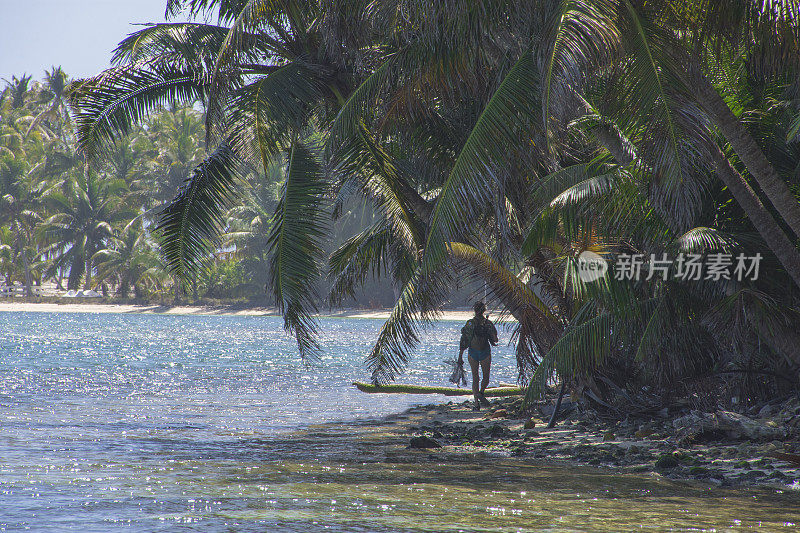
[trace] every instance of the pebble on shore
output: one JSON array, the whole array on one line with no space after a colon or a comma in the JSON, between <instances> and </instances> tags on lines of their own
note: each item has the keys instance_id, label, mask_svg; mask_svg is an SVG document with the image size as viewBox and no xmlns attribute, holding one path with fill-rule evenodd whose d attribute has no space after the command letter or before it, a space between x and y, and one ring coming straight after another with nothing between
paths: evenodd
<instances>
[{"instance_id":1,"label":"pebble on shore","mask_svg":"<svg viewBox=\"0 0 800 533\"><path fill-rule=\"evenodd\" d=\"M609 468L622 472L646 472L675 479L698 479L718 485L765 485L783 488L800 486L800 402L792 400L783 405L758 410L755 417L725 412L715 414L692 412L679 416L605 422L594 412L573 407L554 428L546 428L551 410L541 408L538 416L522 412L520 398L493 399L491 407L481 412L474 412L470 401L420 407L409 410L417 424L408 426L406 431L415 437L427 437L442 447L440 453L488 453L500 456L563 462ZM698 420L708 422L704 427Z\"/></svg>"}]
</instances>

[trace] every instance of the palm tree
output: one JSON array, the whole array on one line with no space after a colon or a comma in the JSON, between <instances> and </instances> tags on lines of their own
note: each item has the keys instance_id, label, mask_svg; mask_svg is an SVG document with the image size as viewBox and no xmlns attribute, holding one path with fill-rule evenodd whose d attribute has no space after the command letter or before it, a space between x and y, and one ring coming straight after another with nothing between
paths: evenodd
<instances>
[{"instance_id":1,"label":"palm tree","mask_svg":"<svg viewBox=\"0 0 800 533\"><path fill-rule=\"evenodd\" d=\"M267 174L251 173L247 189L241 195L240 203L230 208L225 215L225 223L226 229L221 242L223 249L234 249L236 257L240 259L247 276L251 279L253 284L263 288L267 282L266 274L269 264L267 240L272 228L272 217L280 197L280 188L284 181L285 161L280 157L275 157L267 167Z\"/></svg>"},{"instance_id":2,"label":"palm tree","mask_svg":"<svg viewBox=\"0 0 800 533\"><path fill-rule=\"evenodd\" d=\"M73 175L71 179L52 187L44 193L43 199L53 214L41 224L38 231L43 238L51 243L41 251L42 256L51 260L50 273L69 270L68 289L77 289L85 275L84 288L91 288L94 265L93 257L113 236L112 225L127 215L132 214L130 209L119 205L118 193L125 189L125 183L118 180L101 180L96 173L89 171L81 174Z\"/></svg>"},{"instance_id":3,"label":"palm tree","mask_svg":"<svg viewBox=\"0 0 800 533\"><path fill-rule=\"evenodd\" d=\"M0 272L3 276L3 281L6 286L12 284L17 268L16 269L17 262L15 261L14 244L15 239L10 228L0 226Z\"/></svg>"},{"instance_id":4,"label":"palm tree","mask_svg":"<svg viewBox=\"0 0 800 533\"><path fill-rule=\"evenodd\" d=\"M25 139L34 131L44 118L50 117L57 128L62 129L64 125L70 126L70 118L67 111L66 100L66 90L68 78L65 72L59 67L53 66L50 71L45 71L45 84L47 91L49 91L50 104L43 110L39 112L29 126L25 133Z\"/></svg>"},{"instance_id":5,"label":"palm tree","mask_svg":"<svg viewBox=\"0 0 800 533\"><path fill-rule=\"evenodd\" d=\"M32 235L34 226L41 219L36 204L40 186L33 177L38 166L31 167L25 152L31 143L16 144L20 137L12 133L7 133L3 138L11 146L0 152L0 224L7 224L14 237L13 250L13 257L22 264L26 289L26 296L30 296L32 283L31 264L35 250L32 255Z\"/></svg>"},{"instance_id":6,"label":"palm tree","mask_svg":"<svg viewBox=\"0 0 800 533\"><path fill-rule=\"evenodd\" d=\"M734 249L714 226L731 194L740 209L734 245L756 229L771 253L800 288L798 251L742 172L736 157L756 176L741 153L748 145L734 143L706 104L680 65L689 44L646 4L624 0L492 3L371 2L322 5L315 2L172 2L168 13L187 5L193 13L220 8L219 25L171 23L152 25L120 43L112 70L79 84L73 96L82 151L92 160L148 113L174 100L204 101L210 154L195 170L158 223L171 271L187 279L211 256L242 175L251 165L266 168L279 157L285 179L268 240L271 288L303 355L315 353L315 280L320 273L329 216L349 199L368 199L380 216L376 223L348 240L329 257L329 273L334 279L333 299L348 294L371 274L388 275L402 291L367 360L376 381L391 380L403 369L424 325L434 317L458 278L482 279L519 325L515 333L521 378L540 383L554 369L567 379L613 360L629 362L650 352L649 343L663 336L672 355L681 352L676 323L693 328L697 346L708 346L708 329L698 317L720 317L726 304L756 306L767 298L739 297L752 287L678 286L658 282L587 287L575 279L575 255L590 247L616 255L631 247L649 251ZM769 311L743 329L764 336L764 323L786 323L782 305L761 305ZM776 208L791 202L767 180L760 187ZM762 291L791 306L794 296L765 285ZM666 304L675 296L683 307ZM727 187L720 192L717 175Z\"/></svg>"},{"instance_id":7,"label":"palm tree","mask_svg":"<svg viewBox=\"0 0 800 533\"><path fill-rule=\"evenodd\" d=\"M794 234L800 237L800 205L784 181L780 179L751 135L732 112L709 78L720 74L709 69L720 61L700 62L695 58L709 57L709 50L723 50L728 63L738 53L744 55L749 48L760 47L758 56L771 52L784 58L800 43L788 37L798 29L796 18L783 8L771 12L764 3L742 1L734 11L710 1L707 10L679 0L650 4L626 0L609 2L601 1L570 3L559 21L558 38L554 41L545 84L546 94L574 91L582 92L587 80L599 70L610 66L610 59L621 51L630 57L628 68L624 59L614 74L620 83L612 84L613 90L604 94L604 102L612 105L624 129L641 124L668 141L647 140L654 146L641 156L675 184L683 180L681 138L694 136L696 145L709 145L707 127L697 118L687 124L686 113L699 114L700 109L687 110L686 102L698 102L704 113L719 129ZM704 164L713 168L731 189L784 267L800 287L800 254L743 177L727 168L715 148L711 148ZM753 38L730 41L727 36L746 34ZM594 38L602 26L606 39ZM549 98L545 98L545 116L549 116ZM564 64L566 77L558 79ZM794 63L785 63L786 67L797 67ZM691 53L685 48L695 44ZM582 68L577 77L575 67Z\"/></svg>"},{"instance_id":8,"label":"palm tree","mask_svg":"<svg viewBox=\"0 0 800 533\"><path fill-rule=\"evenodd\" d=\"M137 299L143 295L141 285L158 277L154 275L158 269L163 267L153 243L148 239L147 234L140 224L130 224L117 233L107 242L109 246L94 253L92 260L97 269L97 274L94 279L95 284L99 284L107 280L113 280L117 286L117 295L127 299L132 286Z\"/></svg>"},{"instance_id":9,"label":"palm tree","mask_svg":"<svg viewBox=\"0 0 800 533\"><path fill-rule=\"evenodd\" d=\"M180 196L167 211L161 226L166 235L179 234L193 245L163 248L173 272L188 279L207 255L206 241L216 236L224 214L219 205L232 192L228 183L235 179L235 163L244 160L265 167L275 154L288 153L287 181L279 211L298 208L297 201L319 200L327 187L322 180L320 154L310 130L315 116L322 117L351 88L350 73L342 72L344 57L325 41L334 33L325 31L332 26L348 28L348 21L359 22L364 15L363 6L350 6L338 20L329 20L317 2L298 2L287 8L265 6L261 1L219 11L222 25L169 23L153 25L121 42L113 60L118 65L99 77L78 83L72 96L76 114L81 150L94 161L120 133L127 133L146 113L174 101L185 102L211 95L207 102L207 138L220 145L196 170ZM309 283L317 274L322 218L320 208L306 206L305 220L277 215L271 257L297 258L291 269L277 268L273 270L275 296L286 317L286 327L298 333L299 346L304 355L314 350L307 334L315 328L308 315L315 307L307 292ZM350 32L339 37L349 45L369 40L369 35ZM311 238L294 241L279 236L310 233ZM266 54L271 58L267 65L257 61ZM218 2L210 2L201 8L215 9ZM198 46L184 47L187 38ZM231 128L222 126L230 119ZM165 243L178 242L170 237Z\"/></svg>"},{"instance_id":10,"label":"palm tree","mask_svg":"<svg viewBox=\"0 0 800 533\"><path fill-rule=\"evenodd\" d=\"M157 152L153 160L155 172L150 175L152 182L148 197L149 201L162 208L167 205L192 169L203 160L205 153L202 116L191 108L183 107L178 109L173 105L148 123L148 133Z\"/></svg>"}]
</instances>

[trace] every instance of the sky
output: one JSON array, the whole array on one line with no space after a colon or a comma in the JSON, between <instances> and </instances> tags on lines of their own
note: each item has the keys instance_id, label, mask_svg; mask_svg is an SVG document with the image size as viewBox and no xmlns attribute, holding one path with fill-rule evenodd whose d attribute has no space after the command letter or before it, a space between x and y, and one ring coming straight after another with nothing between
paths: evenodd
<instances>
[{"instance_id":1,"label":"sky","mask_svg":"<svg viewBox=\"0 0 800 533\"><path fill-rule=\"evenodd\" d=\"M132 23L163 22L166 0L0 0L0 78L11 79L12 74L18 77L23 73L33 74L34 79L42 79L45 69L60 65L70 77L78 78L96 74L108 66L111 52L126 35L140 28ZM0 88L6 85L0 81Z\"/></svg>"}]
</instances>

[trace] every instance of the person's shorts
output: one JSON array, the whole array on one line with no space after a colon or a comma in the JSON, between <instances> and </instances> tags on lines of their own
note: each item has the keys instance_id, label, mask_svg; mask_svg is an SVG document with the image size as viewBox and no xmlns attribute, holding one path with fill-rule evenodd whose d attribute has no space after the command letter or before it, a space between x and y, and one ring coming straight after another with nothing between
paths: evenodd
<instances>
[{"instance_id":1,"label":"person's shorts","mask_svg":"<svg viewBox=\"0 0 800 533\"><path fill-rule=\"evenodd\" d=\"M470 347L468 350L468 356L479 362L487 358L491 355L490 349L481 350L477 350Z\"/></svg>"}]
</instances>

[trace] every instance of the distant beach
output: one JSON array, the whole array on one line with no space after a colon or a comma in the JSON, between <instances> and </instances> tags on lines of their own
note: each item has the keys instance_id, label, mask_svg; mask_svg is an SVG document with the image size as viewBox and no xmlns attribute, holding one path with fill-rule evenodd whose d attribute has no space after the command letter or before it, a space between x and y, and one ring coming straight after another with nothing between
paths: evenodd
<instances>
[{"instance_id":1,"label":"distant beach","mask_svg":"<svg viewBox=\"0 0 800 533\"><path fill-rule=\"evenodd\" d=\"M64 303L19 301L0 301L0 312L71 312L94 313L131 313L185 315L221 315L244 316L278 316L278 310L273 307L249 306L241 304L219 305L182 305L109 303L93 301L73 300ZM350 318L385 319L389 317L392 309L334 309L329 311L321 312L319 316ZM443 310L439 318L443 320L465 321L473 315L470 309Z\"/></svg>"}]
</instances>

